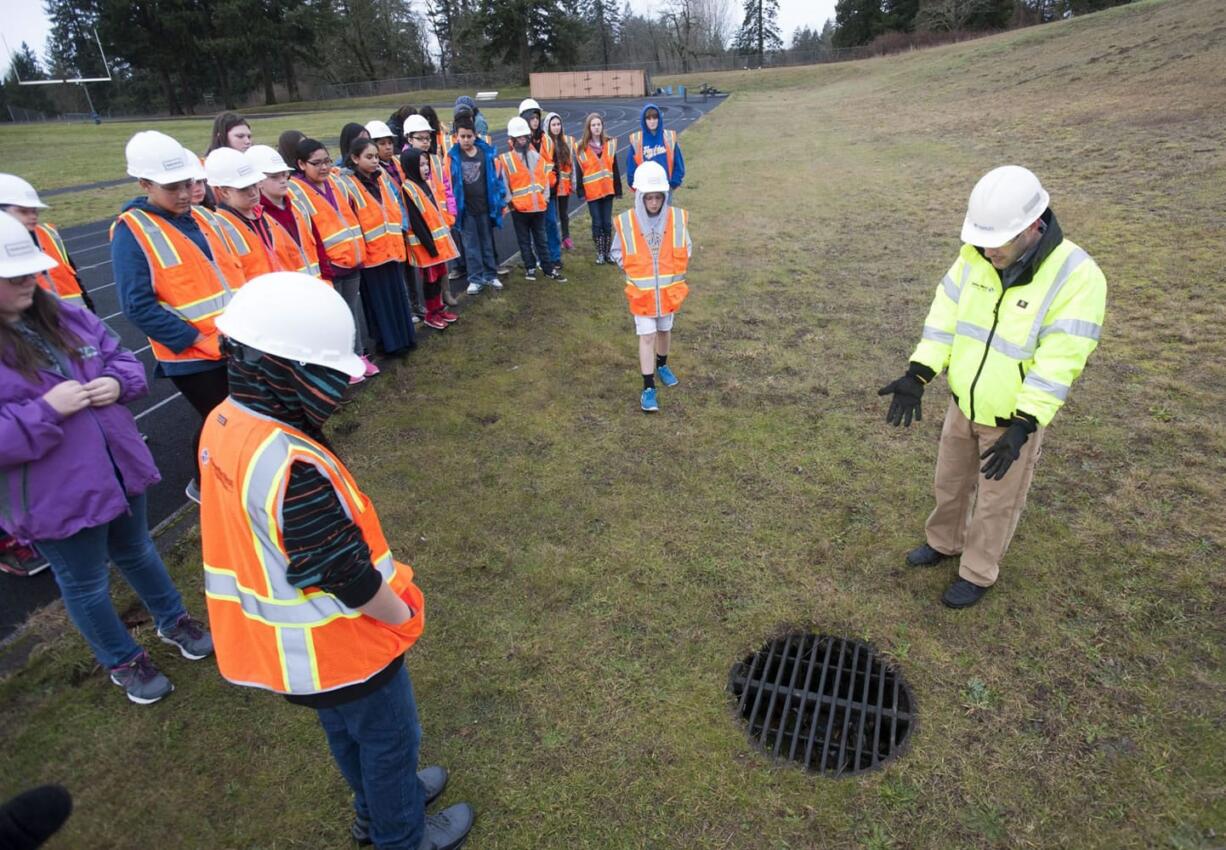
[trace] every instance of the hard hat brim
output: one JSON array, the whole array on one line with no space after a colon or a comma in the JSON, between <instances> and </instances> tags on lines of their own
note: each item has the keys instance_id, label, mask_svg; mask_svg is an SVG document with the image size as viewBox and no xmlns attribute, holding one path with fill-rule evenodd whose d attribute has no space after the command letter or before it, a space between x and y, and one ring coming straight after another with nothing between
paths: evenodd
<instances>
[{"instance_id":1,"label":"hard hat brim","mask_svg":"<svg viewBox=\"0 0 1226 850\"><path fill-rule=\"evenodd\" d=\"M169 171L153 174L146 172L138 172L128 171L129 175L138 179L147 179L161 186L167 185L191 179L196 179L194 169L189 165Z\"/></svg>"},{"instance_id":2,"label":"hard hat brim","mask_svg":"<svg viewBox=\"0 0 1226 850\"><path fill-rule=\"evenodd\" d=\"M1008 243L1024 230L1025 226L1015 231L1010 230L1002 231L987 231L977 227L968 216L964 221L961 232L961 240L966 243L978 248L989 249L998 248Z\"/></svg>"},{"instance_id":3,"label":"hard hat brim","mask_svg":"<svg viewBox=\"0 0 1226 850\"><path fill-rule=\"evenodd\" d=\"M208 186L215 188L226 188L243 189L257 185L265 179L265 172L259 171L250 175L246 178L239 178L219 183L208 180Z\"/></svg>"},{"instance_id":4,"label":"hard hat brim","mask_svg":"<svg viewBox=\"0 0 1226 850\"><path fill-rule=\"evenodd\" d=\"M37 251L28 257L0 262L0 276L9 279L32 274L37 274L54 268L60 265L55 259L40 251Z\"/></svg>"}]
</instances>

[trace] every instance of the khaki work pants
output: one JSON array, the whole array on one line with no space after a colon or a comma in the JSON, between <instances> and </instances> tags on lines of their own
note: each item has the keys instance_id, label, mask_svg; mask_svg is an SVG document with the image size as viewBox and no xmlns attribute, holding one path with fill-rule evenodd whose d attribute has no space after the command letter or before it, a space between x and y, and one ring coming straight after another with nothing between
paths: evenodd
<instances>
[{"instance_id":1,"label":"khaki work pants","mask_svg":"<svg viewBox=\"0 0 1226 850\"><path fill-rule=\"evenodd\" d=\"M971 422L951 398L941 432L934 486L936 505L925 526L927 544L942 553L961 556L959 577L980 586L990 586L997 580L999 567L1018 524L1041 450L1044 428L1033 433L1021 449L1019 457L1000 481L986 479L979 470L984 461L979 458L1005 432L1005 428L984 426Z\"/></svg>"}]
</instances>

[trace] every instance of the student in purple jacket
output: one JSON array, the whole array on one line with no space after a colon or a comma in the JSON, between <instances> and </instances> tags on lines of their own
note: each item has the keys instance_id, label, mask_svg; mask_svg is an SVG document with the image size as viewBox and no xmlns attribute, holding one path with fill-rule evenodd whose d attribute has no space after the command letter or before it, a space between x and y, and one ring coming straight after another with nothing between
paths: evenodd
<instances>
[{"instance_id":1,"label":"student in purple jacket","mask_svg":"<svg viewBox=\"0 0 1226 850\"><path fill-rule=\"evenodd\" d=\"M32 542L50 563L70 617L114 683L124 688L130 700L143 705L157 701L174 689L124 627L109 597L109 561L113 561L154 617L159 638L176 647L186 659L199 660L212 654L212 639L202 624L189 614L152 541L146 519L146 491L160 476L125 404L146 394L148 385L142 363L89 311L56 301L36 284L36 276L57 263L33 244L21 223L0 213L0 524L21 542Z\"/></svg>"}]
</instances>

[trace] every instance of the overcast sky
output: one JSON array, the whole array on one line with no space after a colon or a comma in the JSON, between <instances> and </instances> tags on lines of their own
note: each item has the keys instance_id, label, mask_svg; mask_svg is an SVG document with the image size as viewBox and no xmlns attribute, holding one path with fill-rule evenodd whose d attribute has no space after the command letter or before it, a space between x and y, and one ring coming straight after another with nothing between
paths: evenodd
<instances>
[{"instance_id":1,"label":"overcast sky","mask_svg":"<svg viewBox=\"0 0 1226 850\"><path fill-rule=\"evenodd\" d=\"M7 72L11 51L17 51L22 41L28 42L41 59L50 27L39 0L0 0L0 32L8 46L0 66L3 70L0 75ZM780 28L786 46L794 29L805 26L820 29L825 20L834 15L835 0L779 0L780 12ZM630 0L632 8L644 14L661 8L660 0ZM742 0L730 0L734 29L739 26L742 12Z\"/></svg>"}]
</instances>

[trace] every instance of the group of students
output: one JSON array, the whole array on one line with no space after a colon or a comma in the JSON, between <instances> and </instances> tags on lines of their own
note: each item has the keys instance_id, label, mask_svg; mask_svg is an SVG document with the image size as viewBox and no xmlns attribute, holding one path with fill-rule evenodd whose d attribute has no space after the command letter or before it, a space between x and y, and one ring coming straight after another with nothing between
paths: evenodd
<instances>
[{"instance_id":1,"label":"group of students","mask_svg":"<svg viewBox=\"0 0 1226 850\"><path fill-rule=\"evenodd\" d=\"M530 280L537 267L563 281L550 239L572 189L589 201L598 261L621 264L643 364L642 410L656 411L654 376L670 387L678 381L666 363L672 318L686 294L685 271L691 249L687 214L667 202L676 184L662 163L630 160L636 205L613 221L611 203L621 188L615 141L606 137L599 116L590 116L580 143L563 137L560 120L530 102L510 123L507 152L496 155L475 108L460 104L449 134L429 110L342 129L340 164L334 164L325 144L291 131L275 147L255 145L249 123L229 112L219 116L204 160L157 130L137 132L125 147L127 170L144 193L123 206L110 230L112 261L122 311L149 339L157 376L168 378L202 416L192 444L199 471L187 494L200 504L209 626L189 613L156 548L147 523L147 491L161 477L127 404L149 392L144 366L95 312L58 231L39 219L44 205L33 186L12 174L0 179L0 319L0 526L26 563L9 571L29 575L50 564L70 616L109 678L138 705L160 701L174 687L125 627L109 597L110 563L114 563L154 617L157 637L193 661L214 655L229 681L273 690L317 711L332 753L355 794L354 838L386 848L457 847L473 824L467 803L424 814L448 781L442 767L416 770L419 733L413 691L400 657L422 631L422 600L408 567L393 561L371 505L328 444L321 427L354 383L378 373L374 354L396 356L414 347L413 305L424 306L423 320L440 331L458 319L443 299L455 264L466 260L469 292L499 287L492 230L511 214ZM675 140L660 149L670 167L681 163ZM405 718L399 734L388 736L388 715ZM558 228L558 251L570 233Z\"/></svg>"}]
</instances>

